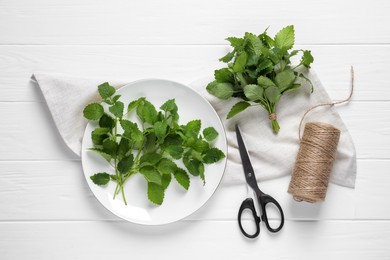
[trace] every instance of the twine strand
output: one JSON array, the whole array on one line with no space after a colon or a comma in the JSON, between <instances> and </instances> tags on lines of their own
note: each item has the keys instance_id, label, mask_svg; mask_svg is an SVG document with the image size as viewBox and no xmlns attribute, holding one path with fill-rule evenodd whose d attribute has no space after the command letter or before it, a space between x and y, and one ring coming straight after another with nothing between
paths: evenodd
<instances>
[{"instance_id":1,"label":"twine strand","mask_svg":"<svg viewBox=\"0 0 390 260\"><path fill-rule=\"evenodd\" d=\"M346 99L339 101L325 103L321 103L317 105L313 106L307 110L306 111L303 115L300 122L299 127L298 133L299 137L299 140L301 140L301 129L304 119L309 112L316 108L324 106L331 106L347 102L351 99L354 92L354 69L352 65L351 68L351 89L349 95Z\"/></svg>"},{"instance_id":2,"label":"twine strand","mask_svg":"<svg viewBox=\"0 0 390 260\"><path fill-rule=\"evenodd\" d=\"M353 95L354 89L354 69L351 65L351 90L349 95L346 99L339 101L327 103L322 103L309 108L303 115L300 121L298 135L299 135L300 145L288 190L296 201L305 201L313 203L324 201L328 186L330 175L335 157L340 136L340 130L330 124L319 122L307 122L301 139L301 129L304 118L309 112L318 107L325 106L331 106L349 101Z\"/></svg>"}]
</instances>

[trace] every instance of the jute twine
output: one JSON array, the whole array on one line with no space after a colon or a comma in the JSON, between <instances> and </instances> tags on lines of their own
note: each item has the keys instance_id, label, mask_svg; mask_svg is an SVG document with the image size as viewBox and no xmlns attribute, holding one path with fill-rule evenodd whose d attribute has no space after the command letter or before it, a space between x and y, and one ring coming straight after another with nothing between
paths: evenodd
<instances>
[{"instance_id":1,"label":"jute twine","mask_svg":"<svg viewBox=\"0 0 390 260\"><path fill-rule=\"evenodd\" d=\"M305 112L301 120L298 131L300 142L300 146L288 190L295 200L300 201L304 201L312 203L321 202L325 200L327 190L330 176L337 149L340 136L340 130L329 124L318 122L312 122L306 123L303 135L301 139L301 128L304 117L312 110L321 106L331 106L349 101L352 96L354 88L354 70L351 66L351 91L349 96L345 100L329 103L320 104L312 107Z\"/></svg>"}]
</instances>

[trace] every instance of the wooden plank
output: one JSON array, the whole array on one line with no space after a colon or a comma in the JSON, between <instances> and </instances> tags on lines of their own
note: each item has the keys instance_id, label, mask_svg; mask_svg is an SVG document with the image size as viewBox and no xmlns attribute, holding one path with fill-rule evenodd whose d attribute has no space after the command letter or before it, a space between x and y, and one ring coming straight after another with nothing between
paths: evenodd
<instances>
[{"instance_id":1,"label":"wooden plank","mask_svg":"<svg viewBox=\"0 0 390 260\"><path fill-rule=\"evenodd\" d=\"M88 187L79 161L36 161L34 162L0 162L1 175L0 190L0 221L16 221L55 220L119 220L108 211L96 200ZM390 219L390 208L385 206L389 204L390 192L390 176L388 172L390 165L390 160L358 160L358 166L359 170L355 190L331 184L328 190L326 202L318 204L300 203L293 200L287 189L290 178L288 177L262 182L260 184L263 190L273 195L282 204L287 220L343 220ZM199 210L186 220L235 220L237 216L237 211L247 192L243 182L231 183L223 181L214 196Z\"/></svg>"},{"instance_id":2,"label":"wooden plank","mask_svg":"<svg viewBox=\"0 0 390 260\"><path fill-rule=\"evenodd\" d=\"M157 1L133 1L119 0L108 3L102 1L86 0L80 1L72 0L65 3L46 0L17 2L10 0L2 0L0 4L0 26L1 44L223 44L226 37L235 35L240 36L246 31L260 33L269 26L271 35L288 24L294 24L296 28L296 40L298 44L361 43L390 43L390 35L384 32L382 25L390 23L388 12L390 4L387 0L377 0L374 5L371 1L358 1L348 0L340 2L336 0L302 1L276 1L271 4L260 4L255 0L243 2L236 0L227 2L222 0L212 1L201 0L185 2L178 0ZM366 14L374 14L376 18L368 19Z\"/></svg>"},{"instance_id":3,"label":"wooden plank","mask_svg":"<svg viewBox=\"0 0 390 260\"><path fill-rule=\"evenodd\" d=\"M29 79L33 72L58 73L75 77L90 78L100 78L104 81L111 80L121 80L125 82L143 78L166 78L182 82L187 84L201 77L212 76L214 70L223 66L217 59L222 56L230 49L226 46L163 46L158 46L0 46L0 101L43 101L38 89ZM348 94L350 83L350 64L355 66L356 86L353 100L390 100L390 80L387 76L387 64L390 59L390 46L371 46L361 45L355 46L333 45L327 46L305 45L296 47L312 50L315 60L313 67L332 99L344 99Z\"/></svg>"},{"instance_id":4,"label":"wooden plank","mask_svg":"<svg viewBox=\"0 0 390 260\"><path fill-rule=\"evenodd\" d=\"M65 145L58 132L49 113L46 103L18 102L4 102L0 104L0 113L2 116L2 123L0 127L0 158L3 160L51 160L74 159L76 158ZM358 158L383 158L388 159L390 154L390 137L388 134L389 123L388 116L390 108L389 102L351 102L350 104L338 107L338 109L350 132L357 148L357 154Z\"/></svg>"},{"instance_id":5,"label":"wooden plank","mask_svg":"<svg viewBox=\"0 0 390 260\"><path fill-rule=\"evenodd\" d=\"M336 222L287 222L283 230L277 234L272 234L263 228L259 238L255 240L245 239L239 230L237 223L233 221L224 221L180 222L173 225L152 227L128 224L123 222L77 222L32 222L0 223L0 254L4 260L23 259L70 259L76 256L80 259L109 259L114 257L118 259L135 257L145 259L198 259L206 257L210 259L254 259L258 258L271 259L316 259L320 260L337 259L388 259L390 255L388 244L390 238L390 221L374 222L370 221Z\"/></svg>"}]
</instances>

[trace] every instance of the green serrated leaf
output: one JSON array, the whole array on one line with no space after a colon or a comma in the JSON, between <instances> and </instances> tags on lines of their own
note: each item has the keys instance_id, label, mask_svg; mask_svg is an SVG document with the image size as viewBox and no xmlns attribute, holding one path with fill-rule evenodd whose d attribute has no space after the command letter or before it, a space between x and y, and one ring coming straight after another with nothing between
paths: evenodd
<instances>
[{"instance_id":1,"label":"green serrated leaf","mask_svg":"<svg viewBox=\"0 0 390 260\"><path fill-rule=\"evenodd\" d=\"M141 156L140 161L141 165L143 163L149 163L150 165L154 165L158 163L162 158L162 156L160 154L153 152L149 153L146 153Z\"/></svg>"},{"instance_id":2,"label":"green serrated leaf","mask_svg":"<svg viewBox=\"0 0 390 260\"><path fill-rule=\"evenodd\" d=\"M168 128L167 122L165 122L157 121L154 125L154 132L157 138L159 139L163 139L165 136L167 132L167 126Z\"/></svg>"},{"instance_id":3,"label":"green serrated leaf","mask_svg":"<svg viewBox=\"0 0 390 260\"><path fill-rule=\"evenodd\" d=\"M203 134L204 138L208 141L213 141L216 137L217 139L218 133L215 129L214 127L208 127L203 130Z\"/></svg>"},{"instance_id":4,"label":"green serrated leaf","mask_svg":"<svg viewBox=\"0 0 390 260\"><path fill-rule=\"evenodd\" d=\"M233 70L236 73L240 72L244 72L245 70L246 65L247 61L248 55L244 50L236 59L234 63Z\"/></svg>"},{"instance_id":5,"label":"green serrated leaf","mask_svg":"<svg viewBox=\"0 0 390 260\"><path fill-rule=\"evenodd\" d=\"M277 33L274 40L275 42L275 47L287 50L292 48L294 44L295 39L294 26L291 25L284 28Z\"/></svg>"},{"instance_id":6,"label":"green serrated leaf","mask_svg":"<svg viewBox=\"0 0 390 260\"><path fill-rule=\"evenodd\" d=\"M178 108L175 102L175 99L169 99L171 100L167 100L160 108L161 110L166 111L172 112L173 111L177 111L178 109Z\"/></svg>"},{"instance_id":7,"label":"green serrated leaf","mask_svg":"<svg viewBox=\"0 0 390 260\"><path fill-rule=\"evenodd\" d=\"M118 101L121 96L122 95L114 95L116 96L112 97L112 102L114 103Z\"/></svg>"},{"instance_id":8,"label":"green serrated leaf","mask_svg":"<svg viewBox=\"0 0 390 260\"><path fill-rule=\"evenodd\" d=\"M131 147L130 149L130 144L129 140L125 138L121 138L120 143L119 141L118 152L118 157L120 158L122 158L130 151Z\"/></svg>"},{"instance_id":9,"label":"green serrated leaf","mask_svg":"<svg viewBox=\"0 0 390 260\"><path fill-rule=\"evenodd\" d=\"M270 102L274 104L276 104L279 100L281 96L281 94L279 88L275 87L270 87L265 90L265 95L269 101Z\"/></svg>"},{"instance_id":10,"label":"green serrated leaf","mask_svg":"<svg viewBox=\"0 0 390 260\"><path fill-rule=\"evenodd\" d=\"M303 55L301 60L300 63L301 64L307 68L310 68L310 64L314 61L313 55L312 57L311 52L310 50L305 50L304 52L303 50Z\"/></svg>"},{"instance_id":11,"label":"green serrated leaf","mask_svg":"<svg viewBox=\"0 0 390 260\"><path fill-rule=\"evenodd\" d=\"M149 182L148 185L148 199L152 202L158 205L160 205L163 203L164 197L164 190L163 186L160 185L152 182Z\"/></svg>"},{"instance_id":12,"label":"green serrated leaf","mask_svg":"<svg viewBox=\"0 0 390 260\"><path fill-rule=\"evenodd\" d=\"M172 175L170 174L166 174L162 176L162 186L164 190L168 187L171 181L172 177Z\"/></svg>"},{"instance_id":13,"label":"green serrated leaf","mask_svg":"<svg viewBox=\"0 0 390 260\"><path fill-rule=\"evenodd\" d=\"M244 39L235 37L229 37L225 39L230 42L231 46L235 48L235 47L239 47L240 46L244 43Z\"/></svg>"},{"instance_id":14,"label":"green serrated leaf","mask_svg":"<svg viewBox=\"0 0 390 260\"><path fill-rule=\"evenodd\" d=\"M170 145L166 147L164 149L171 157L175 159L179 159L181 158L184 151L183 147L180 145Z\"/></svg>"},{"instance_id":15,"label":"green serrated leaf","mask_svg":"<svg viewBox=\"0 0 390 260\"><path fill-rule=\"evenodd\" d=\"M112 117L105 113L104 113L100 119L99 122L99 126L103 128L107 128L111 129L115 127L115 121Z\"/></svg>"},{"instance_id":16,"label":"green serrated leaf","mask_svg":"<svg viewBox=\"0 0 390 260\"><path fill-rule=\"evenodd\" d=\"M231 61L234 57L235 53L235 51L234 51L227 53L224 57L220 58L219 61L227 63Z\"/></svg>"},{"instance_id":17,"label":"green serrated leaf","mask_svg":"<svg viewBox=\"0 0 390 260\"><path fill-rule=\"evenodd\" d=\"M263 99L263 97L264 89L258 85L254 84L249 84L244 87L244 93L247 98L251 101L254 101Z\"/></svg>"},{"instance_id":18,"label":"green serrated leaf","mask_svg":"<svg viewBox=\"0 0 390 260\"><path fill-rule=\"evenodd\" d=\"M141 100L136 110L138 116L141 120L143 122L148 123L153 125L156 122L157 118L157 112L153 104L146 100Z\"/></svg>"},{"instance_id":19,"label":"green serrated leaf","mask_svg":"<svg viewBox=\"0 0 390 260\"><path fill-rule=\"evenodd\" d=\"M106 153L101 149L97 148L89 148L89 150L94 152L98 154L103 157L106 161L110 162L112 158L111 155L110 155Z\"/></svg>"},{"instance_id":20,"label":"green serrated leaf","mask_svg":"<svg viewBox=\"0 0 390 260\"><path fill-rule=\"evenodd\" d=\"M209 93L215 96L220 99L224 99L225 100L230 98L233 94L233 85L230 83L223 83L216 81L212 81L214 82L209 83L206 88Z\"/></svg>"},{"instance_id":21,"label":"green serrated leaf","mask_svg":"<svg viewBox=\"0 0 390 260\"><path fill-rule=\"evenodd\" d=\"M207 164L211 164L217 162L225 157L225 155L222 151L217 148L210 148L210 149L206 151L203 155L203 162Z\"/></svg>"},{"instance_id":22,"label":"green serrated leaf","mask_svg":"<svg viewBox=\"0 0 390 260\"><path fill-rule=\"evenodd\" d=\"M105 139L107 140L103 141L103 152L110 155L111 157L115 158L117 156L118 144L114 141L109 139Z\"/></svg>"},{"instance_id":23,"label":"green serrated leaf","mask_svg":"<svg viewBox=\"0 0 390 260\"><path fill-rule=\"evenodd\" d=\"M227 119L229 119L241 112L243 111L251 105L247 102L245 101L241 101L237 103L231 108L231 109L227 115Z\"/></svg>"},{"instance_id":24,"label":"green serrated leaf","mask_svg":"<svg viewBox=\"0 0 390 260\"><path fill-rule=\"evenodd\" d=\"M214 74L216 81L217 81L221 83L234 83L234 76L230 71L228 68L221 68L223 69L216 70L215 69Z\"/></svg>"},{"instance_id":25,"label":"green serrated leaf","mask_svg":"<svg viewBox=\"0 0 390 260\"><path fill-rule=\"evenodd\" d=\"M188 189L190 185L190 179L187 173L184 169L179 168L178 167L174 173L174 176L176 180L184 189L188 190Z\"/></svg>"},{"instance_id":26,"label":"green serrated leaf","mask_svg":"<svg viewBox=\"0 0 390 260\"><path fill-rule=\"evenodd\" d=\"M115 116L119 118L121 118L123 116L124 106L123 102L119 101L118 101L113 104L113 105L109 107L109 111Z\"/></svg>"},{"instance_id":27,"label":"green serrated leaf","mask_svg":"<svg viewBox=\"0 0 390 260\"><path fill-rule=\"evenodd\" d=\"M129 154L131 155L125 157L120 160L117 167L119 172L122 174L126 174L132 167L134 162L134 158L132 154Z\"/></svg>"},{"instance_id":28,"label":"green serrated leaf","mask_svg":"<svg viewBox=\"0 0 390 260\"><path fill-rule=\"evenodd\" d=\"M194 120L190 121L186 124L185 131L188 132L194 133L197 136L199 134L201 127L201 120ZM193 135L188 135L191 136Z\"/></svg>"},{"instance_id":29,"label":"green serrated leaf","mask_svg":"<svg viewBox=\"0 0 390 260\"><path fill-rule=\"evenodd\" d=\"M110 86L108 82L106 82L98 86L98 91L101 97L104 99L111 97L115 92L116 91L114 87Z\"/></svg>"},{"instance_id":30,"label":"green serrated leaf","mask_svg":"<svg viewBox=\"0 0 390 260\"><path fill-rule=\"evenodd\" d=\"M191 146L194 150L195 151L201 153L205 151L210 147L209 143L203 140L199 139L197 139Z\"/></svg>"},{"instance_id":31,"label":"green serrated leaf","mask_svg":"<svg viewBox=\"0 0 390 260\"><path fill-rule=\"evenodd\" d=\"M268 78L269 77L264 76L260 76L257 80L257 84L263 88L265 89L269 87L276 87L275 83L271 82L273 81Z\"/></svg>"},{"instance_id":32,"label":"green serrated leaf","mask_svg":"<svg viewBox=\"0 0 390 260\"><path fill-rule=\"evenodd\" d=\"M261 53L261 47L263 47L263 45L260 39L255 35L251 33L246 32L244 37L248 40L247 48L246 50L251 53L253 53L257 55L260 55Z\"/></svg>"},{"instance_id":33,"label":"green serrated leaf","mask_svg":"<svg viewBox=\"0 0 390 260\"><path fill-rule=\"evenodd\" d=\"M91 133L91 138L94 145L102 145L103 141L109 137L108 133L109 133L111 129L109 128L95 128Z\"/></svg>"},{"instance_id":34,"label":"green serrated leaf","mask_svg":"<svg viewBox=\"0 0 390 260\"><path fill-rule=\"evenodd\" d=\"M93 183L100 186L108 184L108 183L110 180L110 175L108 173L104 172L102 173L98 173L91 176L90 175L90 179L94 182Z\"/></svg>"},{"instance_id":35,"label":"green serrated leaf","mask_svg":"<svg viewBox=\"0 0 390 260\"><path fill-rule=\"evenodd\" d=\"M276 75L275 80L275 82L280 91L281 92L282 92L292 86L296 78L296 77L293 71L289 70L284 70Z\"/></svg>"},{"instance_id":36,"label":"green serrated leaf","mask_svg":"<svg viewBox=\"0 0 390 260\"><path fill-rule=\"evenodd\" d=\"M194 176L199 176L200 172L199 165L202 163L199 160L195 159L191 159L187 157L184 157L183 160L183 162L185 166L191 175L192 174Z\"/></svg>"},{"instance_id":37,"label":"green serrated leaf","mask_svg":"<svg viewBox=\"0 0 390 260\"><path fill-rule=\"evenodd\" d=\"M127 111L129 112L136 108L137 108L137 107L140 103L141 102L146 99L143 97L142 97L138 99L130 102L128 106Z\"/></svg>"},{"instance_id":38,"label":"green serrated leaf","mask_svg":"<svg viewBox=\"0 0 390 260\"><path fill-rule=\"evenodd\" d=\"M162 158L158 164L157 165L157 170L162 174L170 174L174 172L176 170L177 166L173 161L167 158Z\"/></svg>"},{"instance_id":39,"label":"green serrated leaf","mask_svg":"<svg viewBox=\"0 0 390 260\"><path fill-rule=\"evenodd\" d=\"M145 178L149 183L155 183L159 185L163 184L162 183L162 177L161 175L154 166L145 166L139 169L140 172Z\"/></svg>"},{"instance_id":40,"label":"green serrated leaf","mask_svg":"<svg viewBox=\"0 0 390 260\"><path fill-rule=\"evenodd\" d=\"M97 103L91 103L84 108L83 113L84 117L89 120L98 120L102 117L104 113L104 109L103 106Z\"/></svg>"},{"instance_id":41,"label":"green serrated leaf","mask_svg":"<svg viewBox=\"0 0 390 260\"><path fill-rule=\"evenodd\" d=\"M143 141L144 137L142 131L140 131L137 124L132 122L128 120L123 119L119 121L121 122L120 123L124 131L125 131L123 135L128 138L136 142L140 142Z\"/></svg>"}]
</instances>

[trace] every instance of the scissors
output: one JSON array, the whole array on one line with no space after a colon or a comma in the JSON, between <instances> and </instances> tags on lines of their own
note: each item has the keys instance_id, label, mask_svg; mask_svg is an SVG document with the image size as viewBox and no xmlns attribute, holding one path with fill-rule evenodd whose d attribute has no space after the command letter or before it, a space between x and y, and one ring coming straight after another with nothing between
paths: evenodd
<instances>
[{"instance_id":1,"label":"scissors","mask_svg":"<svg viewBox=\"0 0 390 260\"><path fill-rule=\"evenodd\" d=\"M238 214L238 221L241 231L246 237L250 238L254 238L258 236L260 232L260 222L263 221L269 231L274 233L280 231L284 224L284 216L283 211L280 205L274 198L260 190L257 184L256 177L252 165L250 161L249 155L244 143L238 124L235 127L240 155L247 184L253 191L258 203L259 207L261 211L261 217L258 215L252 198L248 196L248 198L243 201L240 207ZM243 227L241 222L242 214L244 210L251 210L255 223L256 227L256 231L252 234L248 234ZM273 204L278 210L280 214L281 220L279 226L276 228L272 228L269 224L266 208L266 204Z\"/></svg>"}]
</instances>

